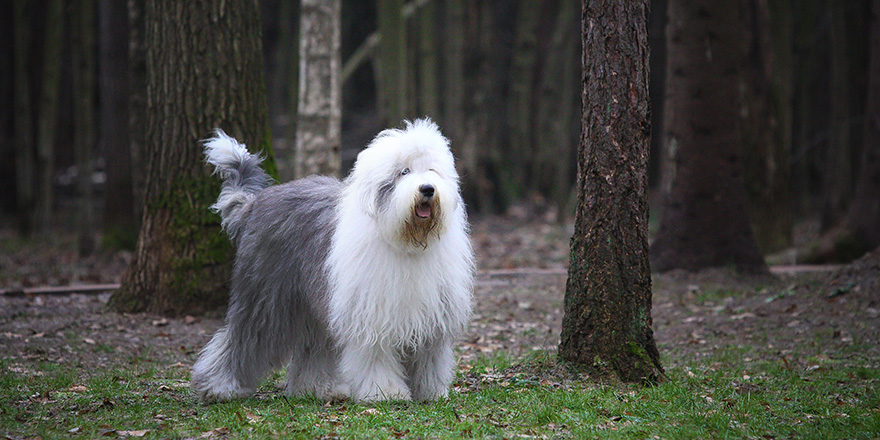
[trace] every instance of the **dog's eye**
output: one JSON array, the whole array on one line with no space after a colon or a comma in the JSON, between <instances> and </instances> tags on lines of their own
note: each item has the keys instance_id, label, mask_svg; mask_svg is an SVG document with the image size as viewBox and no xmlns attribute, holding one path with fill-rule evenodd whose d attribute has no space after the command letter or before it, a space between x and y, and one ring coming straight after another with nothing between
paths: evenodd
<instances>
[{"instance_id":1,"label":"dog's eye","mask_svg":"<svg viewBox=\"0 0 880 440\"><path fill-rule=\"evenodd\" d=\"M406 175L410 173L410 169L408 168L404 168L401 172L400 174L402 175Z\"/></svg>"}]
</instances>

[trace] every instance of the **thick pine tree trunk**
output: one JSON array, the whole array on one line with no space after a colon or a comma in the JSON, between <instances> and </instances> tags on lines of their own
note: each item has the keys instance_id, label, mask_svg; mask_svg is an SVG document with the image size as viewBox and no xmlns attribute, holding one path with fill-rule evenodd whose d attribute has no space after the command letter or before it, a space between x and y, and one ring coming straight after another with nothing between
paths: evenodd
<instances>
[{"instance_id":1,"label":"thick pine tree trunk","mask_svg":"<svg viewBox=\"0 0 880 440\"><path fill-rule=\"evenodd\" d=\"M222 305L226 299L232 247L219 227L219 217L208 209L218 196L220 182L204 162L200 142L215 127L222 128L255 150L271 155L262 67L258 9L253 1L206 0L182 2L148 0L145 6L147 93L145 212L134 259L123 278L122 287L111 297L111 306L120 311L147 311L165 314L196 313ZM271 156L267 162L271 174L275 173Z\"/></svg>"},{"instance_id":2,"label":"thick pine tree trunk","mask_svg":"<svg viewBox=\"0 0 880 440\"><path fill-rule=\"evenodd\" d=\"M299 98L296 137L295 176L299 178L313 174L337 175L341 173L340 139L341 125L341 66L340 53L341 29L340 14L341 0L303 0L300 5L301 28L299 67Z\"/></svg>"},{"instance_id":3,"label":"thick pine tree trunk","mask_svg":"<svg viewBox=\"0 0 880 440\"><path fill-rule=\"evenodd\" d=\"M650 137L650 110L648 94L649 56L646 23L649 0L583 0L582 34L584 51L583 84L583 126L581 143L578 153L578 202L574 235L571 241L571 260L564 304L564 314L559 353L562 359L599 374L613 374L626 382L654 382L664 378L653 336L651 315L652 299L648 247L647 166Z\"/></svg>"},{"instance_id":4,"label":"thick pine tree trunk","mask_svg":"<svg viewBox=\"0 0 880 440\"><path fill-rule=\"evenodd\" d=\"M740 161L741 139L740 117L741 81L740 73L744 66L744 22L738 2L707 0L670 0L669 5L667 85L665 117L665 161L662 186L663 196L658 233L651 249L653 268L661 272L673 269L698 270L706 268L732 266L744 272L766 272L766 267L759 252L749 223L745 190Z\"/></svg>"}]
</instances>

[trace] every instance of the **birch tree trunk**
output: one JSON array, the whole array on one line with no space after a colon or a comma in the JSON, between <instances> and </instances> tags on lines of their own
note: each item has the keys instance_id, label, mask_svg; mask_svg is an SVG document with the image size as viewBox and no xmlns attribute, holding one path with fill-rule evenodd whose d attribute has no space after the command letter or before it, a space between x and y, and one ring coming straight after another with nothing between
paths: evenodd
<instances>
[{"instance_id":1,"label":"birch tree trunk","mask_svg":"<svg viewBox=\"0 0 880 440\"><path fill-rule=\"evenodd\" d=\"M313 174L341 175L340 139L341 125L341 58L340 51L341 29L340 16L341 0L303 0L301 4L300 19L299 95L296 136L295 177L302 177Z\"/></svg>"},{"instance_id":2,"label":"birch tree trunk","mask_svg":"<svg viewBox=\"0 0 880 440\"><path fill-rule=\"evenodd\" d=\"M651 312L651 277L648 256L647 162L650 137L650 107L648 95L649 57L646 22L649 5L648 0L583 0L582 24L583 58L582 96L583 122L581 143L578 152L578 202L574 234L571 241L571 259L564 303L564 313L559 354L562 359L599 375L613 375L627 382L655 382L665 378L653 336Z\"/></svg>"}]
</instances>

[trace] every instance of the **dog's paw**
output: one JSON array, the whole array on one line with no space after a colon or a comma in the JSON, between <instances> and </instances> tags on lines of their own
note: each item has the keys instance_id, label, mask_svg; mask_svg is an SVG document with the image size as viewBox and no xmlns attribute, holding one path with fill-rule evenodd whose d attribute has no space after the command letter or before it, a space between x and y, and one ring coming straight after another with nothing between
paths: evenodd
<instances>
[{"instance_id":1,"label":"dog's paw","mask_svg":"<svg viewBox=\"0 0 880 440\"><path fill-rule=\"evenodd\" d=\"M412 396L410 391L406 385L401 383L399 384L389 382L379 385L374 382L371 386L357 393L353 396L356 401L367 403L371 402L397 400L408 401L412 401Z\"/></svg>"}]
</instances>

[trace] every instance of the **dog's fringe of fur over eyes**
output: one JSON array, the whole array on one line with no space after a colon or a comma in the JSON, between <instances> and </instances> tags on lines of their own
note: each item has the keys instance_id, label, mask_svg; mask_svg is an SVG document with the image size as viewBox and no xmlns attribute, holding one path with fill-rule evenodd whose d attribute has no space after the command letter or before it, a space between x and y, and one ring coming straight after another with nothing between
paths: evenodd
<instances>
[{"instance_id":1,"label":"dog's fringe of fur over eyes","mask_svg":"<svg viewBox=\"0 0 880 440\"><path fill-rule=\"evenodd\" d=\"M260 166L261 158L218 129L204 144L206 158L224 181L219 198L212 208L221 215L223 226L237 247L226 323L203 349L193 368L192 385L204 401L224 400L250 395L267 372L287 362L286 395L312 394L322 399L346 397L359 401L394 399L431 400L446 396L456 363L451 346L464 330L470 316L474 265L465 211L449 144L432 121L424 118L380 133L359 155L350 174L343 182L334 178L313 176L275 186Z\"/></svg>"}]
</instances>

